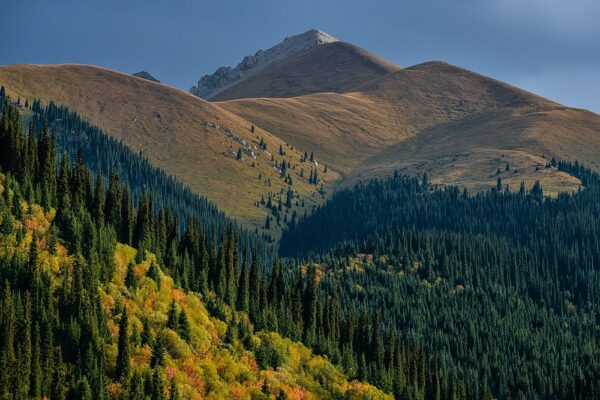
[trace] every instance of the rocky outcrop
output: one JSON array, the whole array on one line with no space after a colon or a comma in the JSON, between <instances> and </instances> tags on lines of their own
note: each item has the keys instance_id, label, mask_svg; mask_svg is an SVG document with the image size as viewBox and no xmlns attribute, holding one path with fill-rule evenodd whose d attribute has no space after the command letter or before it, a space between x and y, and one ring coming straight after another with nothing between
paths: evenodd
<instances>
[{"instance_id":1,"label":"rocky outcrop","mask_svg":"<svg viewBox=\"0 0 600 400\"><path fill-rule=\"evenodd\" d=\"M322 31L316 29L312 29L304 33L286 38L280 43L266 50L259 50L253 55L246 56L235 68L227 67L220 67L213 74L203 76L198 82L198 84L190 89L190 93L202 98L209 99L225 89L234 85L268 66L273 64L301 51L309 49L320 45L337 41L334 37Z\"/></svg>"}]
</instances>

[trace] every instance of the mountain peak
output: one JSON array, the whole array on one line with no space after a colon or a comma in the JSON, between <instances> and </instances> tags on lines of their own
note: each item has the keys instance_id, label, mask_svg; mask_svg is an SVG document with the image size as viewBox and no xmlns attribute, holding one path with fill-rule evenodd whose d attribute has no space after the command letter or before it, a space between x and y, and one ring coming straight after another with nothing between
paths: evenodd
<instances>
[{"instance_id":1,"label":"mountain peak","mask_svg":"<svg viewBox=\"0 0 600 400\"><path fill-rule=\"evenodd\" d=\"M322 31L323 30L313 28L305 32L300 34L287 37L283 40L283 43L293 41L298 43L302 42L309 45L313 43L317 45L338 41L336 38L326 32ZM314 47L313 45L309 47Z\"/></svg>"},{"instance_id":2,"label":"mountain peak","mask_svg":"<svg viewBox=\"0 0 600 400\"><path fill-rule=\"evenodd\" d=\"M201 77L197 85L191 88L190 92L196 96L208 99L263 69L292 55L324 44L335 42L338 40L327 33L317 29L311 29L303 33L296 35L286 37L282 42L265 50L259 50L253 55L245 56L239 64L234 68L224 66L219 68L212 74Z\"/></svg>"},{"instance_id":3,"label":"mountain peak","mask_svg":"<svg viewBox=\"0 0 600 400\"><path fill-rule=\"evenodd\" d=\"M140 71L131 75L141 78L158 83L160 83L160 81L158 80L149 73L150 72L144 71Z\"/></svg>"}]
</instances>

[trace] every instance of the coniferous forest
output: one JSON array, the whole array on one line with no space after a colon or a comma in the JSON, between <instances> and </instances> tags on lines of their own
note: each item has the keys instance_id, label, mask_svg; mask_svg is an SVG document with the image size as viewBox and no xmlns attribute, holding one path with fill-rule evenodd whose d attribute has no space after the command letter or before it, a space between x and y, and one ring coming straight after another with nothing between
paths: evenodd
<instances>
[{"instance_id":1,"label":"coniferous forest","mask_svg":"<svg viewBox=\"0 0 600 400\"><path fill-rule=\"evenodd\" d=\"M540 184L512 193L502 187L474 195L453 187L439 189L423 180L397 175L337 192L324 205L285 230L277 253L261 239L227 219L217 208L65 108L36 102L24 111L1 92L0 135L0 399L89 399L284 398L509 399L594 399L600 397L600 272L600 176L578 163L550 161L548 168L557 168L581 179L581 191L548 199Z\"/></svg>"},{"instance_id":2,"label":"coniferous forest","mask_svg":"<svg viewBox=\"0 0 600 400\"><path fill-rule=\"evenodd\" d=\"M144 191L134 205L131 187L110 173L112 179L106 184L101 173L94 177L80 149L72 162L68 155L57 156L57 136L44 127L38 135L33 127L25 134L18 107L5 98L0 126L0 227L0 399L178 399L212 397L289 398L287 393L318 398L379 398L386 395L369 384L349 380L325 358L313 356L307 348L277 334L256 329L249 317L258 318L275 303L275 294L265 289L274 284L260 261L259 239L246 240L231 220L217 230L220 213L205 221L187 214L180 224L170 208L168 197L160 207L154 203L152 192ZM273 372L284 365L287 373ZM192 199L203 206L203 199Z\"/></svg>"},{"instance_id":3,"label":"coniferous forest","mask_svg":"<svg viewBox=\"0 0 600 400\"><path fill-rule=\"evenodd\" d=\"M600 367L599 329L600 275L600 176L581 165L552 161L547 164L580 178L583 186L577 194L560 194L556 199L544 197L540 183L512 194L502 187L472 196L453 187L442 190L430 186L426 181L397 175L386 180L377 180L338 192L322 207L284 234L280 248L283 255L318 263L322 268L321 297L335 292L346 312L377 315L386 334L399 331L410 346L423 346L442 370L449 365L459 366L459 374L471 380L489 382L493 393L518 398L595 398L599 397Z\"/></svg>"}]
</instances>

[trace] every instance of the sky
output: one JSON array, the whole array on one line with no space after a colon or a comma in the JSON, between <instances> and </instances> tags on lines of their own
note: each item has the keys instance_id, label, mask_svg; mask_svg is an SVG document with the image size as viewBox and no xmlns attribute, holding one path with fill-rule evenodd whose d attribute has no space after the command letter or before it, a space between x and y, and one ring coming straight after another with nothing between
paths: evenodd
<instances>
[{"instance_id":1,"label":"sky","mask_svg":"<svg viewBox=\"0 0 600 400\"><path fill-rule=\"evenodd\" d=\"M588 109L600 113L600 3L596 0L362 0L319 1L257 0L118 0L51 0L0 0L0 65L20 63L75 63L92 64L130 73L146 70L165 83L187 90L202 76L223 65L235 66L243 56L276 44L286 37L317 27L338 38L367 49L401 66L408 66L431 60L446 61L504 81L570 106Z\"/></svg>"}]
</instances>

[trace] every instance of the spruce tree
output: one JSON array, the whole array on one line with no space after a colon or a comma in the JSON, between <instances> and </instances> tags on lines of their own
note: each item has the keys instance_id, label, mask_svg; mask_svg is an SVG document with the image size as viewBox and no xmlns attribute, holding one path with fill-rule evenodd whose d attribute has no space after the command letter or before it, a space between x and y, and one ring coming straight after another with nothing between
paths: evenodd
<instances>
[{"instance_id":1,"label":"spruce tree","mask_svg":"<svg viewBox=\"0 0 600 400\"><path fill-rule=\"evenodd\" d=\"M127 244L132 245L132 229L134 217L132 207L132 200L131 202L129 187L125 186L122 192L121 198L120 217L120 228L119 237L121 242Z\"/></svg>"},{"instance_id":2,"label":"spruce tree","mask_svg":"<svg viewBox=\"0 0 600 400\"><path fill-rule=\"evenodd\" d=\"M164 380L162 372L159 368L154 368L154 372L152 378L152 389L151 400L165 400L164 391Z\"/></svg>"},{"instance_id":3,"label":"spruce tree","mask_svg":"<svg viewBox=\"0 0 600 400\"><path fill-rule=\"evenodd\" d=\"M41 351L42 349L40 327L38 322L36 322L32 339L32 358L31 363L30 386L30 397L36 398L40 398L42 394L42 379L43 375L41 362L42 356Z\"/></svg>"},{"instance_id":4,"label":"spruce tree","mask_svg":"<svg viewBox=\"0 0 600 400\"><path fill-rule=\"evenodd\" d=\"M191 328L187 314L184 309L182 310L179 315L178 320L178 331L177 331L181 338L189 342L191 338Z\"/></svg>"},{"instance_id":5,"label":"spruce tree","mask_svg":"<svg viewBox=\"0 0 600 400\"><path fill-rule=\"evenodd\" d=\"M100 221L104 222L104 209L105 205L104 196L104 182L101 174L99 172L95 180L94 199L94 209L92 214L94 218L97 223Z\"/></svg>"},{"instance_id":6,"label":"spruce tree","mask_svg":"<svg viewBox=\"0 0 600 400\"><path fill-rule=\"evenodd\" d=\"M158 366L164 366L165 360L165 353L166 351L164 343L164 336L161 331L157 336L152 348L151 365L152 368L156 368Z\"/></svg>"},{"instance_id":7,"label":"spruce tree","mask_svg":"<svg viewBox=\"0 0 600 400\"><path fill-rule=\"evenodd\" d=\"M116 377L120 380L128 381L131 367L130 352L130 338L128 332L128 317L126 308L124 308L120 321L119 326L118 351L116 365Z\"/></svg>"},{"instance_id":8,"label":"spruce tree","mask_svg":"<svg viewBox=\"0 0 600 400\"><path fill-rule=\"evenodd\" d=\"M128 393L126 397L127 400L138 400L144 398L144 385L142 375L137 371L132 374L129 384L128 389Z\"/></svg>"},{"instance_id":9,"label":"spruce tree","mask_svg":"<svg viewBox=\"0 0 600 400\"><path fill-rule=\"evenodd\" d=\"M248 255L244 254L239 281L237 300L237 309L244 312L249 313L250 289L249 273L247 263L247 256Z\"/></svg>"},{"instance_id":10,"label":"spruce tree","mask_svg":"<svg viewBox=\"0 0 600 400\"><path fill-rule=\"evenodd\" d=\"M304 321L304 342L310 346L314 344L316 332L317 304L317 293L316 270L315 266L312 263L308 268L306 280L307 281L303 299Z\"/></svg>"},{"instance_id":11,"label":"spruce tree","mask_svg":"<svg viewBox=\"0 0 600 400\"><path fill-rule=\"evenodd\" d=\"M250 312L253 319L258 315L259 309L260 304L259 303L259 262L257 249L253 247L252 254L252 258L249 277L249 302Z\"/></svg>"},{"instance_id":12,"label":"spruce tree","mask_svg":"<svg viewBox=\"0 0 600 400\"><path fill-rule=\"evenodd\" d=\"M135 270L135 266L133 262L130 262L127 267L127 271L124 282L126 287L129 289L135 288L137 279L136 278Z\"/></svg>"},{"instance_id":13,"label":"spruce tree","mask_svg":"<svg viewBox=\"0 0 600 400\"><path fill-rule=\"evenodd\" d=\"M178 327L178 315L175 300L172 300L169 307L168 314L167 327L172 330L177 331Z\"/></svg>"},{"instance_id":14,"label":"spruce tree","mask_svg":"<svg viewBox=\"0 0 600 400\"><path fill-rule=\"evenodd\" d=\"M170 394L169 399L172 400L180 400L180 396L178 387L176 384L174 379L171 380L170 390Z\"/></svg>"},{"instance_id":15,"label":"spruce tree","mask_svg":"<svg viewBox=\"0 0 600 400\"><path fill-rule=\"evenodd\" d=\"M149 324L147 317L143 316L141 320L142 324L141 343L143 345L148 345L153 348L153 340Z\"/></svg>"},{"instance_id":16,"label":"spruce tree","mask_svg":"<svg viewBox=\"0 0 600 400\"><path fill-rule=\"evenodd\" d=\"M104 216L107 224L112 225L116 230L120 226L121 216L121 210L120 187L119 178L115 171L111 171L109 175L109 181L104 206L105 207Z\"/></svg>"}]
</instances>

